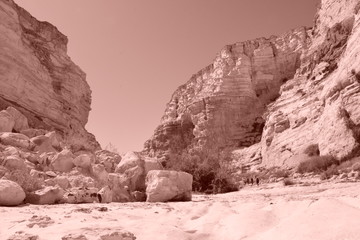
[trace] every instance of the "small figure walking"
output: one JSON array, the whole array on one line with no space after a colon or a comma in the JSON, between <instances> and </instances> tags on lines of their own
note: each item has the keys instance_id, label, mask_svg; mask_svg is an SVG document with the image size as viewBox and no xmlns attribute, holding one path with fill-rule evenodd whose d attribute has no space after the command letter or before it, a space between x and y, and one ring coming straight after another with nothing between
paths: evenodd
<instances>
[{"instance_id":1,"label":"small figure walking","mask_svg":"<svg viewBox=\"0 0 360 240\"><path fill-rule=\"evenodd\" d=\"M256 177L256 183L258 187L259 185L259 183L260 181L258 177Z\"/></svg>"},{"instance_id":2,"label":"small figure walking","mask_svg":"<svg viewBox=\"0 0 360 240\"><path fill-rule=\"evenodd\" d=\"M255 184L254 183L254 179L252 178L249 180L251 181L251 185Z\"/></svg>"}]
</instances>

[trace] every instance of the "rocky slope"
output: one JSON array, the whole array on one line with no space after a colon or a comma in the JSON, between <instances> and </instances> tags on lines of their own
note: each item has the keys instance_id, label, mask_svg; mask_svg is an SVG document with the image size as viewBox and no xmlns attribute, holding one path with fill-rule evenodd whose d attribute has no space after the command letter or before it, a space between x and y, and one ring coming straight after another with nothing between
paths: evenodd
<instances>
[{"instance_id":1,"label":"rocky slope","mask_svg":"<svg viewBox=\"0 0 360 240\"><path fill-rule=\"evenodd\" d=\"M321 6L315 18L315 26L311 29L299 28L277 37L261 38L227 46L221 50L212 64L198 72L185 84L176 90L167 106L160 125L155 131L154 135L145 144L144 153L161 158L165 161L169 160L173 154L177 155L194 149L209 150L231 150L235 167L269 166L294 166L301 160L304 149L311 144L319 146L320 155L331 155L338 159L343 159L356 154L359 144L359 126L360 121L359 102L360 59L358 55L360 51L359 4L357 0L322 0Z\"/></svg>"},{"instance_id":2,"label":"rocky slope","mask_svg":"<svg viewBox=\"0 0 360 240\"><path fill-rule=\"evenodd\" d=\"M26 11L18 6L11 0L0 0L0 110L12 105L27 117L31 128L40 128L48 130L55 130L62 136L64 141L75 150L85 149L90 150L95 150L100 148L93 135L88 133L84 127L87 122L91 103L91 90L85 79L85 73L73 63L67 54L67 45L68 39L52 25L46 22L40 22L34 18Z\"/></svg>"}]
</instances>

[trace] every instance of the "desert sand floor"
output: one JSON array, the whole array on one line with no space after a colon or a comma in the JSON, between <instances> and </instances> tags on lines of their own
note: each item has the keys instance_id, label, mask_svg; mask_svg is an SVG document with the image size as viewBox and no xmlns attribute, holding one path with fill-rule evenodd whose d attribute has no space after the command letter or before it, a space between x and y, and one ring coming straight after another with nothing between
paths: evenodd
<instances>
[{"instance_id":1,"label":"desert sand floor","mask_svg":"<svg viewBox=\"0 0 360 240\"><path fill-rule=\"evenodd\" d=\"M260 239L275 240L360 240L360 182L355 183L324 183L311 186L281 186L281 184L270 184L253 187L249 186L244 188L238 192L215 195L193 195L193 202L149 203L123 203L67 205L47 205L43 206L29 205L18 207L0 207L0 240L6 239L18 231L38 235L40 240L57 240L68 234L83 234L90 240L100 239L100 235L120 230L125 230L131 232L140 240L188 240L192 239L201 240L238 240L242 239L251 240Z\"/></svg>"}]
</instances>

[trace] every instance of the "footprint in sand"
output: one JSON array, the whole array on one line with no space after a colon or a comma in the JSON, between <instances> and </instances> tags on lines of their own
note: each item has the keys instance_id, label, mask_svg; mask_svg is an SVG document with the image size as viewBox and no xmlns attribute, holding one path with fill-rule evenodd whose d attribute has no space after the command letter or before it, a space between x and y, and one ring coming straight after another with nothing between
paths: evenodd
<instances>
[{"instance_id":1,"label":"footprint in sand","mask_svg":"<svg viewBox=\"0 0 360 240\"><path fill-rule=\"evenodd\" d=\"M49 226L50 225L54 224L54 220L47 216L41 216L33 215L31 219L29 221L30 223L26 225L27 227L32 228L36 225L41 228L44 228Z\"/></svg>"}]
</instances>

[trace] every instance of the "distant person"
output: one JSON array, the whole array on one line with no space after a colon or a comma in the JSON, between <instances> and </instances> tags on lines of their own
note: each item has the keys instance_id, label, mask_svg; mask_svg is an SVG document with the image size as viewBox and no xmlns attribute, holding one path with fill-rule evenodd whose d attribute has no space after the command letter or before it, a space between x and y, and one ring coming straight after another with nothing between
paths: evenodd
<instances>
[{"instance_id":1,"label":"distant person","mask_svg":"<svg viewBox=\"0 0 360 240\"><path fill-rule=\"evenodd\" d=\"M250 181L248 177L246 180L247 185L248 184L250 184Z\"/></svg>"},{"instance_id":2,"label":"distant person","mask_svg":"<svg viewBox=\"0 0 360 240\"><path fill-rule=\"evenodd\" d=\"M252 178L249 180L251 181L251 185L255 184L254 183L254 179Z\"/></svg>"},{"instance_id":3,"label":"distant person","mask_svg":"<svg viewBox=\"0 0 360 240\"><path fill-rule=\"evenodd\" d=\"M256 183L259 187L259 183L260 181L258 177L256 177Z\"/></svg>"}]
</instances>

